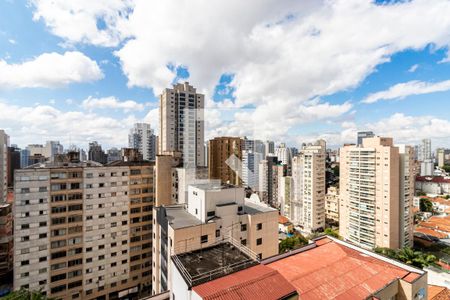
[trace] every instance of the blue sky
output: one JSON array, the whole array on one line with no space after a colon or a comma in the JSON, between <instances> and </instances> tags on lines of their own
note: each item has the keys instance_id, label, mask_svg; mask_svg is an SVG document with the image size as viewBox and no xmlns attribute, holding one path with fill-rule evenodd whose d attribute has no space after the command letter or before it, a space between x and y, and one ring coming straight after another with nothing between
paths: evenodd
<instances>
[{"instance_id":1,"label":"blue sky","mask_svg":"<svg viewBox=\"0 0 450 300\"><path fill-rule=\"evenodd\" d=\"M251 2L243 4L238 1L224 1L215 7L206 1L154 3L146 1L101 1L94 6L89 3L39 0L25 1L0 1L0 78L0 117L0 125L11 137L11 142L23 147L30 143L42 143L51 139L84 147L93 139L107 146L126 146L128 130L134 122L148 121L158 130L157 96L162 89L178 81L188 80L207 96L207 137L218 135L245 135L282 142L298 147L300 143L324 137L332 147L354 141L355 131L370 129L381 135L393 136L396 142L414 144L427 137L432 138L434 147L450 147L450 64L448 60L450 22L435 22L440 12L444 21L450 13L450 4L443 0L401 2L391 1L380 6L370 1L301 1L297 2L265 0L265 5L254 10ZM205 15L194 22L185 16L170 13L182 4L186 14L201 6ZM397 24L396 14L403 17L404 26Z\"/></svg>"}]
</instances>

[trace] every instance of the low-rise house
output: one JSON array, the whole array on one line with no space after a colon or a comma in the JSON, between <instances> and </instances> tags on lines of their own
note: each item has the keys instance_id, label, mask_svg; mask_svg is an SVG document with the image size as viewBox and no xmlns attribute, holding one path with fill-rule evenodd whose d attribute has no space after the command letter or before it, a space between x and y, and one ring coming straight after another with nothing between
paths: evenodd
<instances>
[{"instance_id":1,"label":"low-rise house","mask_svg":"<svg viewBox=\"0 0 450 300\"><path fill-rule=\"evenodd\" d=\"M415 187L416 191L420 191L429 194L441 195L446 194L450 194L450 177L436 176L416 176Z\"/></svg>"}]
</instances>

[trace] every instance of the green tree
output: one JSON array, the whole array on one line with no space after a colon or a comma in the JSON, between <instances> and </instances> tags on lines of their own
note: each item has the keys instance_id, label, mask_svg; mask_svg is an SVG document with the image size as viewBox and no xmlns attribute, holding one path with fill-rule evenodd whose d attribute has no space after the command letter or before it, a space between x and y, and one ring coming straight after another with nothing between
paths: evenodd
<instances>
[{"instance_id":1,"label":"green tree","mask_svg":"<svg viewBox=\"0 0 450 300\"><path fill-rule=\"evenodd\" d=\"M450 170L450 165L445 165L441 168L445 170L445 172L448 172L449 174Z\"/></svg>"},{"instance_id":2,"label":"green tree","mask_svg":"<svg viewBox=\"0 0 450 300\"><path fill-rule=\"evenodd\" d=\"M382 248L378 247L373 250L377 253L386 256L390 258L398 260L406 264L414 266L421 268L434 264L437 260L436 256L428 253L424 253L420 251L417 251L409 247L405 247L399 250L395 250L387 248Z\"/></svg>"},{"instance_id":3,"label":"green tree","mask_svg":"<svg viewBox=\"0 0 450 300\"><path fill-rule=\"evenodd\" d=\"M289 237L283 240L279 243L279 253L284 253L290 250L296 249L306 245L308 244L308 240L303 236L299 234L296 235L292 237Z\"/></svg>"},{"instance_id":4,"label":"green tree","mask_svg":"<svg viewBox=\"0 0 450 300\"><path fill-rule=\"evenodd\" d=\"M432 203L429 199L425 198L420 198L420 211L425 212L431 212L433 211L433 207Z\"/></svg>"},{"instance_id":5,"label":"green tree","mask_svg":"<svg viewBox=\"0 0 450 300\"><path fill-rule=\"evenodd\" d=\"M341 237L339 235L337 230L334 230L330 228L326 228L324 231L325 234L333 237L336 238L340 239Z\"/></svg>"},{"instance_id":6,"label":"green tree","mask_svg":"<svg viewBox=\"0 0 450 300\"><path fill-rule=\"evenodd\" d=\"M49 300L52 298L48 298L40 291L32 291L24 289L19 289L21 290L15 291L1 298L3 300Z\"/></svg>"},{"instance_id":7,"label":"green tree","mask_svg":"<svg viewBox=\"0 0 450 300\"><path fill-rule=\"evenodd\" d=\"M418 195L416 196L426 196L426 193L422 191L418 191L416 194Z\"/></svg>"},{"instance_id":8,"label":"green tree","mask_svg":"<svg viewBox=\"0 0 450 300\"><path fill-rule=\"evenodd\" d=\"M338 165L337 165L332 169L333 171L334 176L339 177L340 173L340 169Z\"/></svg>"}]
</instances>

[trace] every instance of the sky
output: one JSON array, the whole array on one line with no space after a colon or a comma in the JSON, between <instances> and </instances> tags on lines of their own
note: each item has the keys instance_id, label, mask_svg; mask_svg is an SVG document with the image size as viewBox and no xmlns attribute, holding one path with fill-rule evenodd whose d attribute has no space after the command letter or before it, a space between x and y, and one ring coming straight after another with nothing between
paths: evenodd
<instances>
[{"instance_id":1,"label":"sky","mask_svg":"<svg viewBox=\"0 0 450 300\"><path fill-rule=\"evenodd\" d=\"M377 1L363 0L216 0L179 0L175 1L119 0L74 1L56 0L0 0L0 127L10 135L11 143L23 146L57 139L66 146L73 145L86 149L89 141L98 140L105 148L126 146L129 129L137 122L149 122L158 133L158 97L162 90L177 82L187 81L205 95L205 138L226 135L275 140L296 147L323 137L332 148L356 141L356 131L372 130L378 135L394 137L395 143L418 144L423 138L431 138L433 148L450 146L450 0Z\"/></svg>"}]
</instances>

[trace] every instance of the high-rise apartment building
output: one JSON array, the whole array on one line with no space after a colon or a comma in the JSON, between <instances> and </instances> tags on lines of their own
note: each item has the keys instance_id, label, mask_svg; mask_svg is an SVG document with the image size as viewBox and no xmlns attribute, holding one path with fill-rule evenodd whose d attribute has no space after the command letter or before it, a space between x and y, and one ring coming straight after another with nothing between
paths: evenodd
<instances>
[{"instance_id":1,"label":"high-rise apartment building","mask_svg":"<svg viewBox=\"0 0 450 300\"><path fill-rule=\"evenodd\" d=\"M291 222L302 227L305 232L313 232L325 227L325 204L326 182L325 168L326 152L326 146L325 141L320 140L315 143L303 146L298 155L293 159L292 174L294 188L294 193L291 206Z\"/></svg>"},{"instance_id":2,"label":"high-rise apartment building","mask_svg":"<svg viewBox=\"0 0 450 300\"><path fill-rule=\"evenodd\" d=\"M275 157L276 155L281 164L290 166L292 161L292 154L290 148L287 147L285 143L281 143L278 147L275 148Z\"/></svg>"},{"instance_id":3,"label":"high-rise apartment building","mask_svg":"<svg viewBox=\"0 0 450 300\"><path fill-rule=\"evenodd\" d=\"M20 149L15 145L10 146L12 147L8 147L7 154L7 173L8 171L7 183L8 187L12 188L14 183L14 171L18 169L20 169Z\"/></svg>"},{"instance_id":4,"label":"high-rise apartment building","mask_svg":"<svg viewBox=\"0 0 450 300\"><path fill-rule=\"evenodd\" d=\"M184 165L191 166L204 166L204 95L197 93L196 89L187 82L182 84L178 83L174 85L172 89L166 88L160 96L160 117L159 154L163 154L173 152L181 152Z\"/></svg>"},{"instance_id":5,"label":"high-rise apartment building","mask_svg":"<svg viewBox=\"0 0 450 300\"><path fill-rule=\"evenodd\" d=\"M12 276L13 266L13 222L12 203L0 203L0 282L5 283L10 282Z\"/></svg>"},{"instance_id":6,"label":"high-rise apartment building","mask_svg":"<svg viewBox=\"0 0 450 300\"><path fill-rule=\"evenodd\" d=\"M265 152L264 156L265 156L264 158L271 155L273 156L275 153L275 143L272 141L267 140L264 144L264 148Z\"/></svg>"},{"instance_id":7,"label":"high-rise apartment building","mask_svg":"<svg viewBox=\"0 0 450 300\"><path fill-rule=\"evenodd\" d=\"M242 150L251 151L255 153L260 153L263 158L265 158L265 144L263 141L259 140L253 140L249 139L246 137L243 138L244 142L244 149Z\"/></svg>"},{"instance_id":8,"label":"high-rise apartment building","mask_svg":"<svg viewBox=\"0 0 450 300\"><path fill-rule=\"evenodd\" d=\"M450 164L450 149L449 149L440 148L436 150L436 158L438 166L439 167L441 168L448 164Z\"/></svg>"},{"instance_id":9,"label":"high-rise apartment building","mask_svg":"<svg viewBox=\"0 0 450 300\"><path fill-rule=\"evenodd\" d=\"M28 155L31 157L41 156L48 160L53 161L56 155L61 154L62 154L64 149L62 145L61 145L59 141L47 141L45 145L39 144L31 144L26 147L26 150L28 150ZM28 165L32 164L33 163L28 163Z\"/></svg>"},{"instance_id":10,"label":"high-rise apartment building","mask_svg":"<svg viewBox=\"0 0 450 300\"><path fill-rule=\"evenodd\" d=\"M9 137L5 132L5 131L0 129L0 203L2 203L6 202L7 191L8 173L8 155Z\"/></svg>"},{"instance_id":11,"label":"high-rise apartment building","mask_svg":"<svg viewBox=\"0 0 450 300\"><path fill-rule=\"evenodd\" d=\"M115 147L112 148L107 150L107 163L110 163L121 160L122 159L122 155L121 150ZM132 149L137 149L133 147L132 147Z\"/></svg>"},{"instance_id":12,"label":"high-rise apartment building","mask_svg":"<svg viewBox=\"0 0 450 300\"><path fill-rule=\"evenodd\" d=\"M432 157L431 144L431 140L429 139L423 139L421 144L419 148L419 153L418 157L420 162L420 176L432 176L434 171L434 165Z\"/></svg>"},{"instance_id":13,"label":"high-rise apartment building","mask_svg":"<svg viewBox=\"0 0 450 300\"><path fill-rule=\"evenodd\" d=\"M375 136L373 132L371 131L362 131L357 133L357 145L362 145L363 141L364 138L368 138L373 137Z\"/></svg>"},{"instance_id":14,"label":"high-rise apartment building","mask_svg":"<svg viewBox=\"0 0 450 300\"><path fill-rule=\"evenodd\" d=\"M239 170L239 165L233 165L238 162L232 159L228 161L234 154L241 162L242 158L242 152L244 144L243 140L238 137L217 137L209 141L208 145L208 173L210 179L220 179L224 183L239 185L243 182L239 176L241 175L235 170ZM233 164L231 168L228 164L227 161L231 164Z\"/></svg>"},{"instance_id":15,"label":"high-rise apartment building","mask_svg":"<svg viewBox=\"0 0 450 300\"><path fill-rule=\"evenodd\" d=\"M97 162L101 164L106 164L107 162L107 154L103 151L102 146L96 141L94 141L89 143L88 155L88 159L92 161Z\"/></svg>"},{"instance_id":16,"label":"high-rise apartment building","mask_svg":"<svg viewBox=\"0 0 450 300\"><path fill-rule=\"evenodd\" d=\"M259 169L259 187L257 192L261 200L265 203L267 203L274 207L276 207L278 199L278 195L276 191L278 175L278 161L277 157L273 156L267 156L266 159L260 161L258 169Z\"/></svg>"},{"instance_id":17,"label":"high-rise apartment building","mask_svg":"<svg viewBox=\"0 0 450 300\"><path fill-rule=\"evenodd\" d=\"M325 213L326 223L333 225L337 224L339 221L339 189L336 187L330 187L327 189L327 193L325 196Z\"/></svg>"},{"instance_id":18,"label":"high-rise apartment building","mask_svg":"<svg viewBox=\"0 0 450 300\"><path fill-rule=\"evenodd\" d=\"M259 164L262 159L262 154L251 150L243 150L242 153L242 180L244 185L248 187L252 188L253 191L257 191L259 187Z\"/></svg>"},{"instance_id":19,"label":"high-rise apartment building","mask_svg":"<svg viewBox=\"0 0 450 300\"><path fill-rule=\"evenodd\" d=\"M374 137L364 139L362 146L345 146L340 149L341 158L340 169L340 208L339 227L340 235L346 240L365 248L386 247L395 249L410 243L412 225L411 198L414 187L413 183L414 177L411 171L412 161L414 154L410 147L395 147L392 138Z\"/></svg>"},{"instance_id":20,"label":"high-rise apartment building","mask_svg":"<svg viewBox=\"0 0 450 300\"><path fill-rule=\"evenodd\" d=\"M25 288L32 290L42 290L47 296L56 299L115 299L125 297L140 297L150 293L152 268L151 264L152 210L154 198L153 187L153 163L129 160L116 162L106 166L91 161L83 162L79 161L77 152L70 152L64 160L46 163L42 166L18 170L15 176L14 240L15 238L14 289Z\"/></svg>"},{"instance_id":21,"label":"high-rise apartment building","mask_svg":"<svg viewBox=\"0 0 450 300\"><path fill-rule=\"evenodd\" d=\"M238 248L241 244L251 249L260 259L270 257L278 253L278 211L263 204L254 202L245 198L244 188L208 183L210 184L196 184L189 186L187 206L179 205L172 205L155 207L153 215L154 220L153 257L154 270L153 283L154 294L177 288L177 283L170 282L173 265L172 256L213 246L228 241L234 243ZM220 264L221 256L214 257L215 263Z\"/></svg>"},{"instance_id":22,"label":"high-rise apartment building","mask_svg":"<svg viewBox=\"0 0 450 300\"><path fill-rule=\"evenodd\" d=\"M137 149L141 152L144 160L154 161L156 156L157 148L157 138L150 124L144 123L136 123L130 131L129 136L129 147Z\"/></svg>"}]
</instances>

